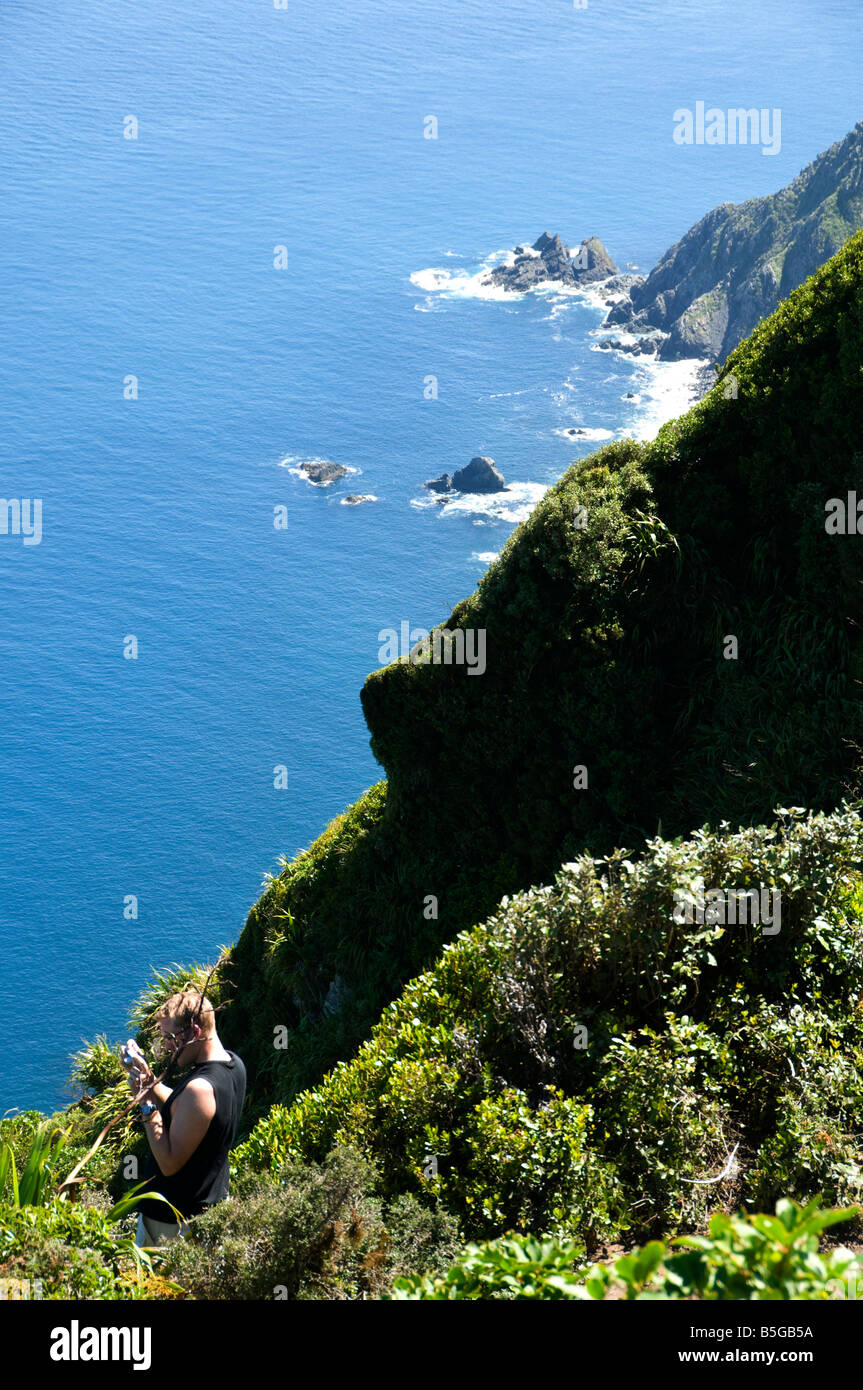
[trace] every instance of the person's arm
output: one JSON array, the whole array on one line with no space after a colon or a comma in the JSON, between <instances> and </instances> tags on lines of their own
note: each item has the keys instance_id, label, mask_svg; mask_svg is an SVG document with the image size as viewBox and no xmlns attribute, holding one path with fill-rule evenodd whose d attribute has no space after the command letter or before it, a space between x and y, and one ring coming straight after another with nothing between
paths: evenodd
<instances>
[{"instance_id":1,"label":"person's arm","mask_svg":"<svg viewBox=\"0 0 863 1390\"><path fill-rule=\"evenodd\" d=\"M173 1088L169 1087L163 1083L160 1083L147 1090L146 1094L142 1101L149 1101L163 1105L173 1092Z\"/></svg>"},{"instance_id":2,"label":"person's arm","mask_svg":"<svg viewBox=\"0 0 863 1390\"><path fill-rule=\"evenodd\" d=\"M189 1082L172 1109L170 1120L170 1127L166 1130L161 1114L157 1109L144 1118L144 1126L151 1150L162 1175L171 1176L182 1169L200 1145L216 1112L216 1099L212 1086L202 1078Z\"/></svg>"}]
</instances>

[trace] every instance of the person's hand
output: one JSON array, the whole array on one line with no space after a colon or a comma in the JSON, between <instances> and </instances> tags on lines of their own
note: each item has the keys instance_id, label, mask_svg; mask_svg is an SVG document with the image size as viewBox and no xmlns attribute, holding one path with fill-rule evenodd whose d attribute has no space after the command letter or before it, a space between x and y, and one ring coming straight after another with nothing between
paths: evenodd
<instances>
[{"instance_id":1,"label":"person's hand","mask_svg":"<svg viewBox=\"0 0 863 1390\"><path fill-rule=\"evenodd\" d=\"M148 1089L158 1080L140 1051L134 1043L129 1050L131 1060L127 1062L121 1057L122 1064L128 1073L128 1083L133 1095L144 1089Z\"/></svg>"},{"instance_id":2,"label":"person's hand","mask_svg":"<svg viewBox=\"0 0 863 1390\"><path fill-rule=\"evenodd\" d=\"M148 1100L152 1101L154 1098L151 1093L151 1088L157 1083L157 1078L144 1061L144 1072L134 1070L130 1072L128 1079L130 1090L140 1103Z\"/></svg>"}]
</instances>

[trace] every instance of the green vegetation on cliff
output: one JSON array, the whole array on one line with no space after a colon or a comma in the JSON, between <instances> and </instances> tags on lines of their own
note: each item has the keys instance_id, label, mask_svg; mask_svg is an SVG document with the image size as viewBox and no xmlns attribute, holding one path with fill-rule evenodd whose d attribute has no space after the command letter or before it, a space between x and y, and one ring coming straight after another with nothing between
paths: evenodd
<instances>
[{"instance_id":1,"label":"green vegetation on cliff","mask_svg":"<svg viewBox=\"0 0 863 1390\"><path fill-rule=\"evenodd\" d=\"M381 1167L381 1194L424 1193L457 1215L467 1236L485 1238L512 1228L583 1238L589 1247L626 1229L641 1237L700 1223L716 1193L706 1183L736 1157L722 1195L760 1210L787 1192L851 1202L863 1179L857 1130L863 1095L863 822L855 812L809 815L787 810L770 827L699 834L687 842L651 841L638 858L583 856L562 868L553 885L505 900L492 918L447 946L433 969L408 985L353 1060L336 1066L317 1089L271 1111L234 1155L237 1170L278 1171L290 1160L319 1161L336 1145L354 1145ZM700 882L706 887L766 888L781 892L781 922L774 936L758 925L674 922L674 894Z\"/></svg>"},{"instance_id":2,"label":"green vegetation on cliff","mask_svg":"<svg viewBox=\"0 0 863 1390\"><path fill-rule=\"evenodd\" d=\"M487 671L477 678L458 665L396 663L370 675L361 695L373 746L388 775L275 878L252 913L230 961L235 1002L224 1016L224 1034L246 1057L259 1112L272 1100L287 1102L353 1051L401 984L432 963L443 943L489 915L502 896L551 880L560 864L585 850L600 855L655 834L686 835L702 824L769 822L777 804L829 809L860 795L863 555L858 539L825 533L825 503L854 487L863 422L863 234L859 234L738 347L709 396L646 445L621 440L572 467L516 531L470 597L457 606L447 625L486 629ZM287 1029L287 1048L273 1047L276 1028ZM727 659L729 636L737 640L737 659Z\"/></svg>"}]
</instances>

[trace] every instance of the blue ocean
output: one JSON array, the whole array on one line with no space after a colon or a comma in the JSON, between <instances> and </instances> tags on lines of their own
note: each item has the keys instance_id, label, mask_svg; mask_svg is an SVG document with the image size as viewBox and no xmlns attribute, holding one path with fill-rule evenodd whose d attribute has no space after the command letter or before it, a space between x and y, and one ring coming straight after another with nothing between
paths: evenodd
<instances>
[{"instance_id":1,"label":"blue ocean","mask_svg":"<svg viewBox=\"0 0 863 1390\"><path fill-rule=\"evenodd\" d=\"M40 535L0 534L0 779L0 1111L64 1104L70 1054L100 1033L124 1037L128 1007L156 968L209 959L237 937L264 879L382 774L370 751L358 694L388 628L434 626L472 589L517 523L575 458L624 433L645 437L687 405L688 367L655 368L595 349L603 309L587 294L488 295L481 272L547 229L571 245L597 234L621 268L648 269L709 208L777 190L860 119L860 0L586 0L359 0L332 6L305 0L117 3L113 0L4 0L0 17L0 318L0 455L3 498L41 503ZM706 103L782 110L782 148L681 146L672 140L674 110ZM479 454L492 456L512 491L441 507L422 484ZM325 488L309 483L303 462L334 461L351 471Z\"/></svg>"}]
</instances>

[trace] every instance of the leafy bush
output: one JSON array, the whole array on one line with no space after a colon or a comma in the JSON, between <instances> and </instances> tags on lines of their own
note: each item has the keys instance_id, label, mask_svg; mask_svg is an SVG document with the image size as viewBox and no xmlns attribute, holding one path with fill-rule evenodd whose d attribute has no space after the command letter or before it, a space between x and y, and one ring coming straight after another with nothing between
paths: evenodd
<instances>
[{"instance_id":1,"label":"leafy bush","mask_svg":"<svg viewBox=\"0 0 863 1390\"><path fill-rule=\"evenodd\" d=\"M720 1212L712 1217L707 1237L680 1237L667 1246L659 1240L618 1259L611 1267L595 1266L585 1281L585 1291L593 1299L604 1299L614 1287L625 1289L626 1299L695 1298L703 1300L821 1300L833 1297L856 1297L857 1281L863 1279L863 1259L841 1246L819 1254L819 1236L829 1227L856 1214L854 1210L821 1210L818 1196L804 1207L792 1200L782 1199L776 1204L776 1214L735 1217ZM671 1246L690 1247L685 1252L673 1253Z\"/></svg>"},{"instance_id":2,"label":"leafy bush","mask_svg":"<svg viewBox=\"0 0 863 1390\"><path fill-rule=\"evenodd\" d=\"M164 1270L198 1299L354 1299L377 1295L394 1276L422 1260L432 1266L445 1264L457 1247L457 1227L445 1213L424 1211L414 1199L404 1198L394 1206L390 1223L385 1225L380 1201L370 1195L376 1178L375 1169L350 1147L335 1148L323 1165L288 1164L279 1175L242 1182L236 1195L191 1221L189 1235L169 1247Z\"/></svg>"},{"instance_id":3,"label":"leafy bush","mask_svg":"<svg viewBox=\"0 0 863 1390\"><path fill-rule=\"evenodd\" d=\"M665 1229L700 1222L711 1199L711 1187L692 1181L692 1172L721 1173L736 1138L735 1122L723 1094L729 1065L728 1048L703 1024L668 1013L665 1030L641 1029L613 1039L601 1060L594 1096L609 1127L605 1151L615 1158L619 1174L642 1226L659 1220ZM737 1191L735 1185L725 1185L727 1200Z\"/></svg>"},{"instance_id":4,"label":"leafy bush","mask_svg":"<svg viewBox=\"0 0 863 1390\"><path fill-rule=\"evenodd\" d=\"M42 1297L46 1299L128 1299L148 1296L146 1276L152 1273L152 1262L147 1252L137 1248L131 1235L119 1234L112 1217L94 1208L53 1198L42 1205L0 1205L0 1277L42 1281Z\"/></svg>"},{"instance_id":5,"label":"leafy bush","mask_svg":"<svg viewBox=\"0 0 863 1390\"><path fill-rule=\"evenodd\" d=\"M489 1299L530 1299L557 1300L579 1297L584 1270L582 1246L571 1242L543 1241L530 1236L512 1236L481 1244L471 1244L443 1276L415 1275L397 1280L389 1298L395 1301Z\"/></svg>"},{"instance_id":6,"label":"leafy bush","mask_svg":"<svg viewBox=\"0 0 863 1390\"><path fill-rule=\"evenodd\" d=\"M658 1234L701 1220L707 1200L774 1202L782 1194L810 1196L826 1178L795 1118L815 1086L820 1131L845 1135L836 1155L840 1165L850 1161L858 1091L863 981L859 888L863 851L863 821L850 809L829 816L784 809L770 826L741 831L698 832L690 841L651 840L640 859L583 857L563 867L553 886L503 900L497 915L446 947L434 969L408 985L359 1052L289 1107L275 1106L233 1156L235 1171L277 1171L286 1160L321 1161L334 1142L355 1144L381 1168L381 1195L436 1193L473 1239L517 1225L552 1235L577 1234L589 1245L628 1227ZM705 885L782 884L781 931L769 938L756 926L677 922L673 895L703 878Z\"/></svg>"},{"instance_id":7,"label":"leafy bush","mask_svg":"<svg viewBox=\"0 0 863 1390\"><path fill-rule=\"evenodd\" d=\"M840 1246L819 1254L819 1238L828 1227L848 1219L854 1210L821 1210L818 1197L804 1207L791 1200L779 1200L775 1215L730 1216L719 1212L712 1217L707 1237L685 1236L669 1243L657 1240L622 1256L610 1264L585 1265L583 1246L573 1242L542 1241L532 1237L509 1236L481 1245L470 1245L443 1276L411 1276L398 1280L389 1297L396 1300L521 1299L605 1299L611 1297L641 1300L821 1300L840 1297L856 1298L863 1287L863 1258Z\"/></svg>"},{"instance_id":8,"label":"leafy bush","mask_svg":"<svg viewBox=\"0 0 863 1390\"><path fill-rule=\"evenodd\" d=\"M386 1245L386 1283L419 1271L429 1274L442 1274L455 1258L463 1243L457 1221L439 1203L429 1207L413 1194L402 1194L386 1206L385 1213Z\"/></svg>"}]
</instances>

